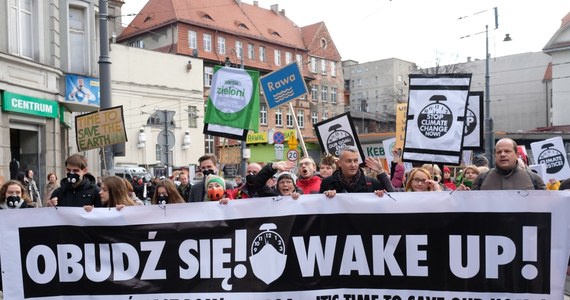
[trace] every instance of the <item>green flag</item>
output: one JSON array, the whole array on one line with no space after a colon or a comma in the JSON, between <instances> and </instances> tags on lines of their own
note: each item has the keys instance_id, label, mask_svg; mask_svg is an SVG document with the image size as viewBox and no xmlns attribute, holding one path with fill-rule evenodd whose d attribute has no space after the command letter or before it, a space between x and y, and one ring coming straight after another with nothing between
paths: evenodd
<instances>
[{"instance_id":1,"label":"green flag","mask_svg":"<svg viewBox=\"0 0 570 300\"><path fill-rule=\"evenodd\" d=\"M259 72L255 71L228 67L224 67L216 66L211 85L210 94L205 116L204 123L221 125L248 130L258 131L259 125Z\"/></svg>"}]
</instances>

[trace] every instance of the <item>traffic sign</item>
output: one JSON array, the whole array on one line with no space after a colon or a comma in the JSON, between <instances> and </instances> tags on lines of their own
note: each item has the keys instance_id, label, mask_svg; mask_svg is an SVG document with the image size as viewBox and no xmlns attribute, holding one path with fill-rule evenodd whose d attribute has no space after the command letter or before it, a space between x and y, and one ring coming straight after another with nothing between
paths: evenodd
<instances>
[{"instance_id":1,"label":"traffic sign","mask_svg":"<svg viewBox=\"0 0 570 300\"><path fill-rule=\"evenodd\" d=\"M298 160L299 158L299 151L292 149L287 152L287 159L294 162Z\"/></svg>"},{"instance_id":2,"label":"traffic sign","mask_svg":"<svg viewBox=\"0 0 570 300\"><path fill-rule=\"evenodd\" d=\"M298 145L297 139L296 138L294 134L289 137L288 142L289 149L296 149Z\"/></svg>"},{"instance_id":3,"label":"traffic sign","mask_svg":"<svg viewBox=\"0 0 570 300\"><path fill-rule=\"evenodd\" d=\"M285 140L285 136L283 132L279 131L278 131L274 133L273 138L275 144L283 144Z\"/></svg>"}]
</instances>

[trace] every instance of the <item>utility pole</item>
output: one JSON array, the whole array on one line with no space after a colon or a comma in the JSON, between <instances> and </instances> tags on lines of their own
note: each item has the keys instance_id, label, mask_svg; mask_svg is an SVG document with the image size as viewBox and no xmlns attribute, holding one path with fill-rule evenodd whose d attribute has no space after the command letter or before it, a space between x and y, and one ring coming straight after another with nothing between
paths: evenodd
<instances>
[{"instance_id":1,"label":"utility pole","mask_svg":"<svg viewBox=\"0 0 570 300\"><path fill-rule=\"evenodd\" d=\"M111 108L111 78L110 73L111 60L109 54L109 48L108 21L108 0L99 0L99 17L100 39L100 54L98 64L99 64L100 84L100 109ZM105 146L102 150L102 175L112 175L113 173L114 160L112 146Z\"/></svg>"}]
</instances>

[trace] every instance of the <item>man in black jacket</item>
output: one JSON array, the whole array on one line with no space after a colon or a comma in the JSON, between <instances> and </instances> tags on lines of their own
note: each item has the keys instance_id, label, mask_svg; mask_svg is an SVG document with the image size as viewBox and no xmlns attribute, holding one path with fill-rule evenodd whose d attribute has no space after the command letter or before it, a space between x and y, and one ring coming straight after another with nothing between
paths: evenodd
<instances>
[{"instance_id":1,"label":"man in black jacket","mask_svg":"<svg viewBox=\"0 0 570 300\"><path fill-rule=\"evenodd\" d=\"M384 189L380 182L375 178L367 177L360 168L359 163L359 152L356 147L348 146L341 150L339 156L338 165L339 169L334 172L332 176L323 179L320 188L320 193L324 193L329 198L333 198L338 193L375 193L377 196L382 197L384 193Z\"/></svg>"},{"instance_id":2,"label":"man in black jacket","mask_svg":"<svg viewBox=\"0 0 570 300\"><path fill-rule=\"evenodd\" d=\"M88 205L96 207L102 207L101 199L99 193L99 188L97 187L95 177L87 172L87 158L81 154L73 154L67 158L65 162L67 174L66 178L61 180L60 187L55 190L48 201L46 206L82 207Z\"/></svg>"}]
</instances>

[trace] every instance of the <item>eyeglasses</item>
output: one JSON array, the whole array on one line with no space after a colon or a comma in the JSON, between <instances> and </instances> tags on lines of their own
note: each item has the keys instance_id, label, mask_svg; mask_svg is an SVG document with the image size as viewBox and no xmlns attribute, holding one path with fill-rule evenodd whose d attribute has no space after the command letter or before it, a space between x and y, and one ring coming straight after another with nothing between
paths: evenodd
<instances>
[{"instance_id":1,"label":"eyeglasses","mask_svg":"<svg viewBox=\"0 0 570 300\"><path fill-rule=\"evenodd\" d=\"M416 178L412 179L413 182L417 184L425 184L427 180L428 179L421 179Z\"/></svg>"}]
</instances>

